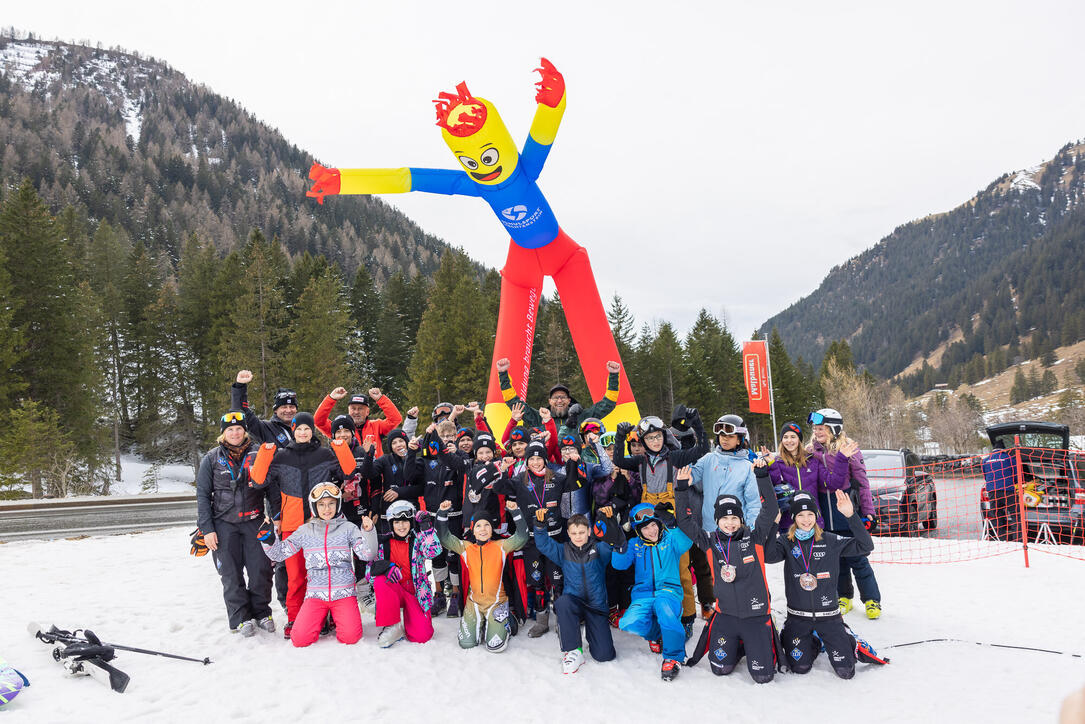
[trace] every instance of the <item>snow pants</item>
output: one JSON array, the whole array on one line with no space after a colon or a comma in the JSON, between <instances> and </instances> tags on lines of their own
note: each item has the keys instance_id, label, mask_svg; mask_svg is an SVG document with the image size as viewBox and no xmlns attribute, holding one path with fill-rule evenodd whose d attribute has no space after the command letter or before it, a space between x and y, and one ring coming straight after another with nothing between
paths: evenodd
<instances>
[{"instance_id":1,"label":"snow pants","mask_svg":"<svg viewBox=\"0 0 1085 724\"><path fill-rule=\"evenodd\" d=\"M619 622L619 628L652 641L662 639L662 658L675 660L685 662L685 630L681 621L682 599L662 594L651 597L645 597L634 599Z\"/></svg>"},{"instance_id":2,"label":"snow pants","mask_svg":"<svg viewBox=\"0 0 1085 724\"><path fill-rule=\"evenodd\" d=\"M785 622L781 636L783 650L787 652L788 662L793 673L802 674L809 672L823 644L834 671L840 678L849 679L854 675L856 662L855 651L856 641L846 629L840 615L816 619L789 614Z\"/></svg>"},{"instance_id":3,"label":"snow pants","mask_svg":"<svg viewBox=\"0 0 1085 724\"><path fill-rule=\"evenodd\" d=\"M212 557L221 579L230 629L248 620L265 618L271 615L270 603L272 592L272 566L256 537L263 521L257 520L234 523L219 520L215 524L219 541L218 550L212 552Z\"/></svg>"},{"instance_id":4,"label":"snow pants","mask_svg":"<svg viewBox=\"0 0 1085 724\"><path fill-rule=\"evenodd\" d=\"M751 677L756 683L769 683L775 674L774 633L770 615L742 618L717 612L711 618L707 643L708 650L707 655L712 673L719 676L731 674L744 654Z\"/></svg>"},{"instance_id":5,"label":"snow pants","mask_svg":"<svg viewBox=\"0 0 1085 724\"><path fill-rule=\"evenodd\" d=\"M307 576L304 555L300 551L284 561L287 577L286 608L288 621L296 621L305 598L307 583ZM294 532L283 533L284 540Z\"/></svg>"},{"instance_id":6,"label":"snow pants","mask_svg":"<svg viewBox=\"0 0 1085 724\"><path fill-rule=\"evenodd\" d=\"M608 612L601 612L588 606L580 597L564 594L556 599L554 606L558 621L561 650L565 653L581 647L580 625L583 620L590 655L595 660L601 662L613 660L616 655L609 623Z\"/></svg>"},{"instance_id":7,"label":"snow pants","mask_svg":"<svg viewBox=\"0 0 1085 724\"><path fill-rule=\"evenodd\" d=\"M532 537L521 550L523 557L528 597L532 604L536 613L545 610L547 583L551 592L551 600L555 600L561 593L563 585L563 574L560 566L539 552Z\"/></svg>"},{"instance_id":8,"label":"snow pants","mask_svg":"<svg viewBox=\"0 0 1085 724\"><path fill-rule=\"evenodd\" d=\"M386 576L373 577L372 583L376 601L375 624L380 627L390 626L400 622L402 614L406 640L417 643L424 643L430 640L434 633L430 615L422 609L415 595L398 583L389 582Z\"/></svg>"},{"instance_id":9,"label":"snow pants","mask_svg":"<svg viewBox=\"0 0 1085 724\"><path fill-rule=\"evenodd\" d=\"M508 601L500 601L484 609L468 597L465 603L458 633L459 646L464 649L472 648L484 644L487 650L494 653L501 652L507 647L509 630L506 624L509 614Z\"/></svg>"},{"instance_id":10,"label":"snow pants","mask_svg":"<svg viewBox=\"0 0 1085 724\"><path fill-rule=\"evenodd\" d=\"M867 556L845 556L840 558L840 573L838 579L838 597L851 598L855 595L852 580L852 573L858 586L861 601L865 601L872 599L880 603L881 597L875 574ZM843 537L852 537L850 530L833 532Z\"/></svg>"},{"instance_id":11,"label":"snow pants","mask_svg":"<svg viewBox=\"0 0 1085 724\"><path fill-rule=\"evenodd\" d=\"M291 641L295 647L304 647L315 643L319 637L322 626L329 611L335 624L336 638L343 644L353 644L362 638L362 624L356 597L350 596L329 602L314 598L305 599L294 622L291 634Z\"/></svg>"}]
</instances>

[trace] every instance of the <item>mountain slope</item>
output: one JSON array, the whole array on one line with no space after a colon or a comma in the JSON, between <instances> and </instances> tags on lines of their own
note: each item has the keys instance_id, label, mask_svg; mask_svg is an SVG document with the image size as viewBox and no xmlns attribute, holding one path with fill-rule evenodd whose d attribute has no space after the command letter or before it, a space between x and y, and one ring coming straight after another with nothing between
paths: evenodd
<instances>
[{"instance_id":1,"label":"mountain slope","mask_svg":"<svg viewBox=\"0 0 1085 724\"><path fill-rule=\"evenodd\" d=\"M176 257L183 238L193 232L213 241L222 250L231 249L256 226L269 238L278 237L292 255L309 251L339 262L349 273L364 263L379 283L399 269L408 274L432 274L446 245L375 197L346 197L317 211L315 201L306 197L306 172L314 159L232 101L190 81L162 62L119 51L52 42L0 39L0 184L8 188L28 176L55 210L68 203L85 205L91 218L123 227L131 237Z\"/></svg>"},{"instance_id":2,"label":"mountain slope","mask_svg":"<svg viewBox=\"0 0 1085 724\"><path fill-rule=\"evenodd\" d=\"M1047 163L1000 177L968 202L951 211L904 224L867 251L832 269L817 290L764 323L761 329L766 333L777 326L791 353L818 362L830 341L847 338L856 361L883 378L914 370L928 382L973 382L1002 370L1018 356L1037 357L1048 350L1085 338L1085 208L1085 144L1067 144ZM938 369L922 363L936 349Z\"/></svg>"}]
</instances>

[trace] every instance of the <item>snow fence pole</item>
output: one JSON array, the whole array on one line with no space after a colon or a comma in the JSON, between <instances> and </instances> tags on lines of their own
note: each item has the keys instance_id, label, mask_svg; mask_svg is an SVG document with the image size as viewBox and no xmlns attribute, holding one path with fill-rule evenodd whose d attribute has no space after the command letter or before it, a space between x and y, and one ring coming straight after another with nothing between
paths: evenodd
<instances>
[{"instance_id":1,"label":"snow fence pole","mask_svg":"<svg viewBox=\"0 0 1085 724\"><path fill-rule=\"evenodd\" d=\"M1018 500L1019 514L1024 560L1026 568L1030 568L1029 559L1027 533L1027 527L1026 508L1024 504L1024 487L1023 468L1021 456L1020 436L1016 434L1014 438L1015 452L1016 478L1017 481L1016 490Z\"/></svg>"}]
</instances>

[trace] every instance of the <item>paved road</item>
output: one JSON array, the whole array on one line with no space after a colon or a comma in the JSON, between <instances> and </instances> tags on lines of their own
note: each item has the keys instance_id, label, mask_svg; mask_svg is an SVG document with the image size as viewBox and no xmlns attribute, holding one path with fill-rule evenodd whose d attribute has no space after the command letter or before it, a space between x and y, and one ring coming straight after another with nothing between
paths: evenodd
<instances>
[{"instance_id":1,"label":"paved road","mask_svg":"<svg viewBox=\"0 0 1085 724\"><path fill-rule=\"evenodd\" d=\"M195 528L196 503L194 494L133 495L100 498L69 499L54 501L13 501L0 503L0 542L27 539L45 539L66 538L83 535L103 535L151 530L188 524Z\"/></svg>"}]
</instances>

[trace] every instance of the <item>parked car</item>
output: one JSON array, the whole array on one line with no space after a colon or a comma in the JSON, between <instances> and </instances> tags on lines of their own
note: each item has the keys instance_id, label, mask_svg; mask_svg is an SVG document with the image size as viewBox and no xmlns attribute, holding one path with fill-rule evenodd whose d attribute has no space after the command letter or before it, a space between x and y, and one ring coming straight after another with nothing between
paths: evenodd
<instances>
[{"instance_id":1,"label":"parked car","mask_svg":"<svg viewBox=\"0 0 1085 724\"><path fill-rule=\"evenodd\" d=\"M985 486L981 493L980 507L984 522L984 538L1020 541L1019 523L1021 504L1018 496L1023 495L1027 539L1031 542L1066 543L1083 544L1085 537L1085 455L1069 451L1069 426L1048 422L1022 421L991 425L986 430L994 451L984 459ZM1009 482L1016 486L1016 492L999 494L999 480L992 463L997 456L1011 461ZM1019 441L1022 482L1017 480L1017 464L1014 449Z\"/></svg>"},{"instance_id":2,"label":"parked car","mask_svg":"<svg viewBox=\"0 0 1085 724\"><path fill-rule=\"evenodd\" d=\"M917 535L921 529L930 531L938 527L937 493L934 478L927 470L920 469L920 457L909 449L891 450L873 450L862 451L878 520L877 533L883 535Z\"/></svg>"}]
</instances>

